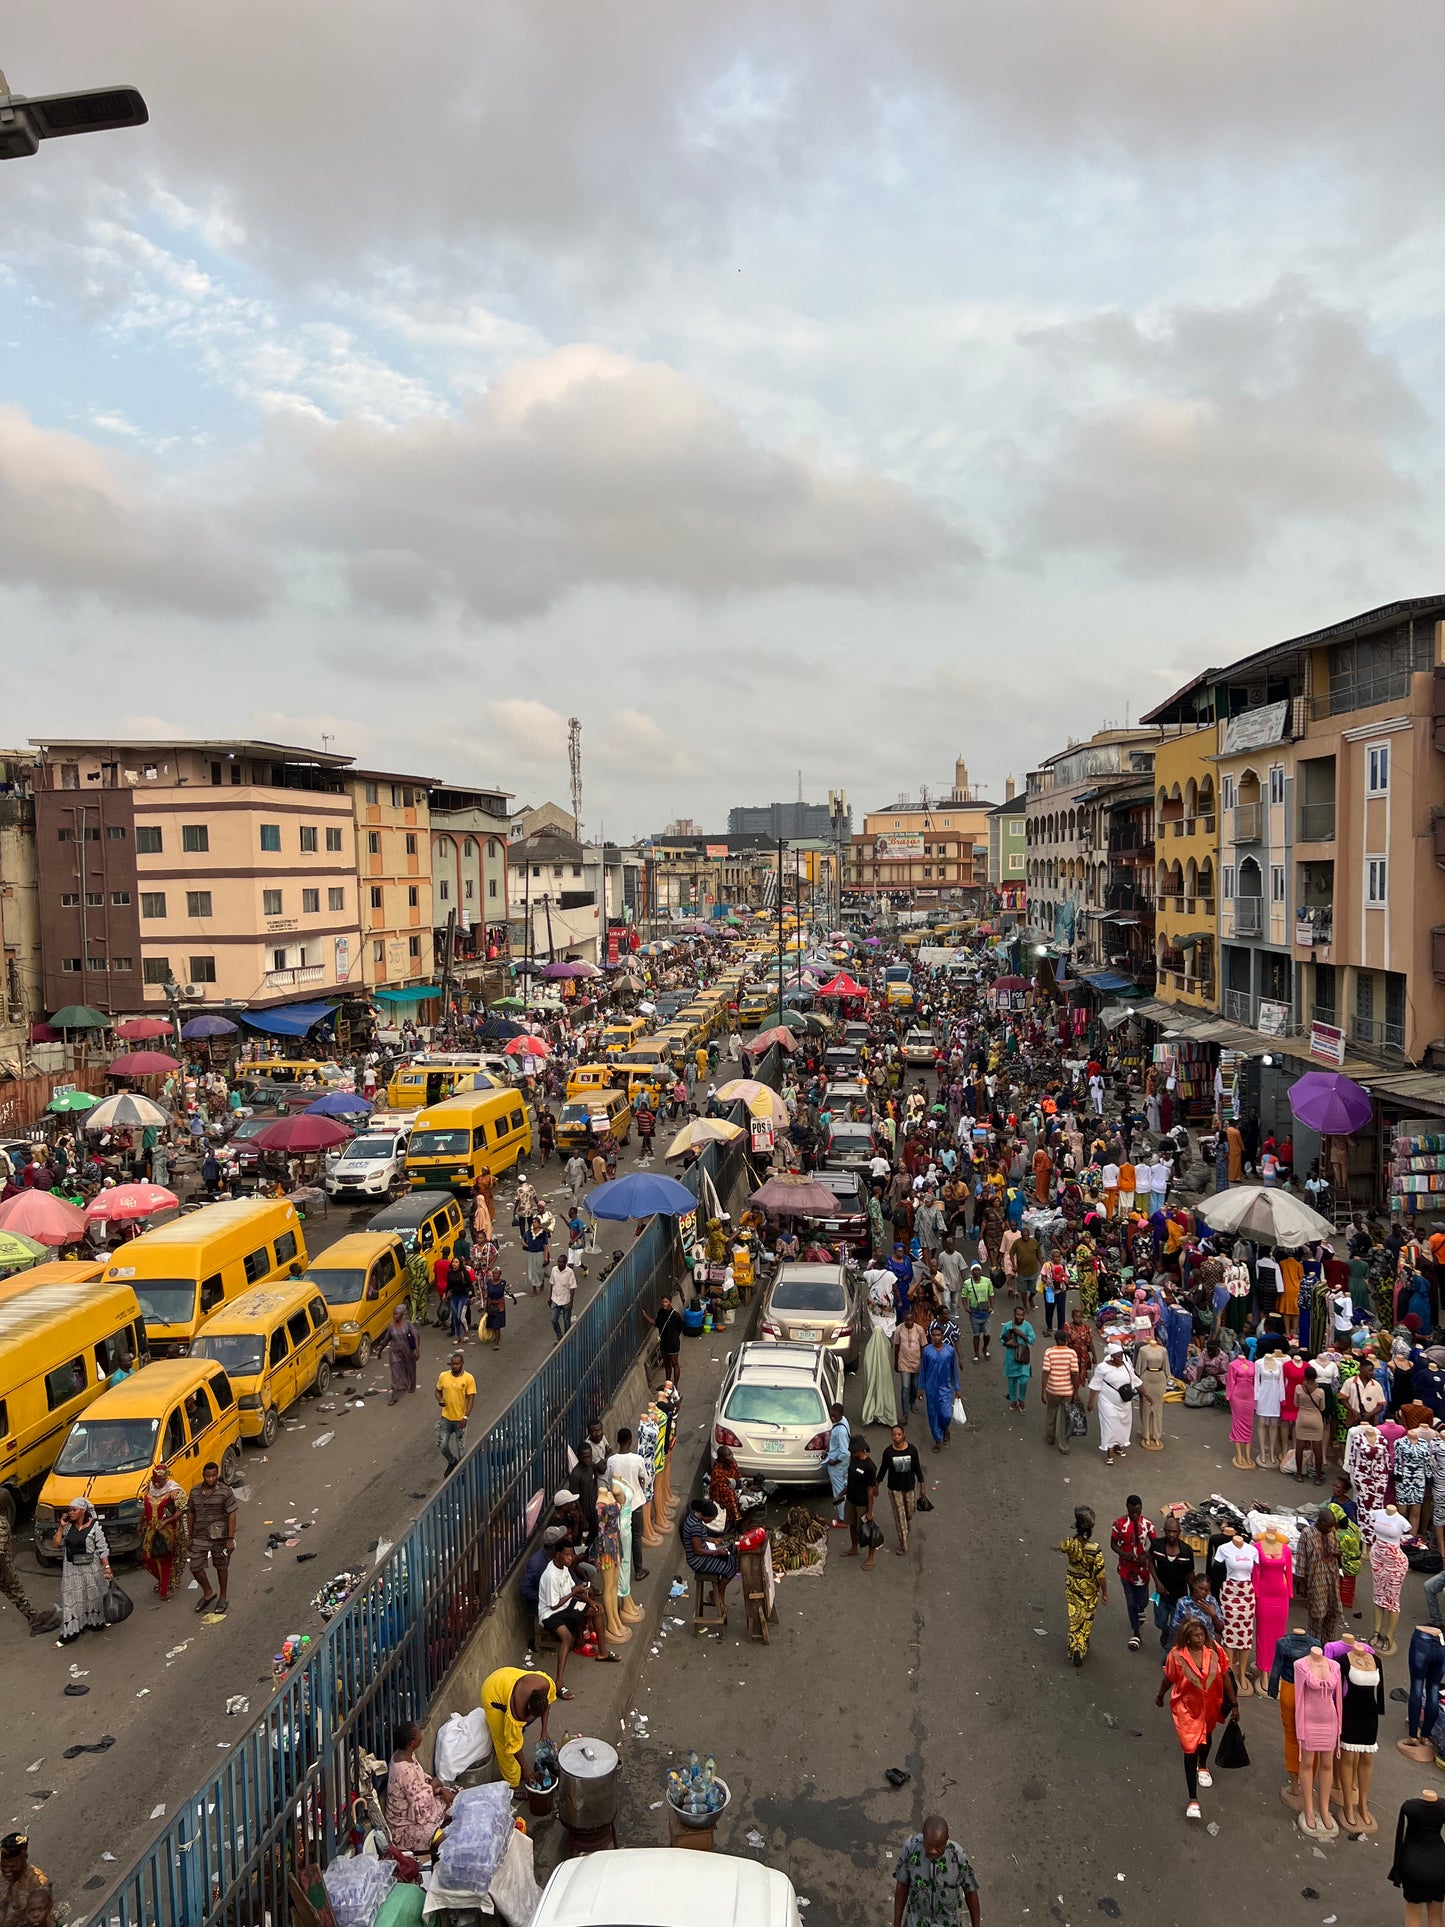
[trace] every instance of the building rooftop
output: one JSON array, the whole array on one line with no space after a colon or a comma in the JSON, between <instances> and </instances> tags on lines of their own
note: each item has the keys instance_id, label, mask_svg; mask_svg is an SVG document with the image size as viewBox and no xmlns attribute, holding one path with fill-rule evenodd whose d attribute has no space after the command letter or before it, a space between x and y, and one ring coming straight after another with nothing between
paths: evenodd
<instances>
[{"instance_id":1,"label":"building rooftop","mask_svg":"<svg viewBox=\"0 0 1445 1927\"><path fill-rule=\"evenodd\" d=\"M97 739L86 739L66 736L46 739L30 738L29 744L44 754L60 750L85 750L128 749L144 752L172 751L225 752L263 759L280 759L306 762L333 769L347 769L355 759L299 746L291 746L262 740L154 738L146 739L113 736Z\"/></svg>"}]
</instances>

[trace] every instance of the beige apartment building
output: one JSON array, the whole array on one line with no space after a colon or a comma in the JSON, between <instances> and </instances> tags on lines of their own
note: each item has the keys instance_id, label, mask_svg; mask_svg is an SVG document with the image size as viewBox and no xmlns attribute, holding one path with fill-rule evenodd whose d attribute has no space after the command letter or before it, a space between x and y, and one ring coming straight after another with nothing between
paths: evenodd
<instances>
[{"instance_id":1,"label":"beige apartment building","mask_svg":"<svg viewBox=\"0 0 1445 1927\"><path fill-rule=\"evenodd\" d=\"M956 761L952 789L935 797L926 791L916 800L902 796L894 806L866 813L861 831L853 834L844 872L844 893L868 897L886 897L898 905L937 903L941 898L986 890L989 878L990 813L995 806L971 787L966 762Z\"/></svg>"},{"instance_id":2,"label":"beige apartment building","mask_svg":"<svg viewBox=\"0 0 1445 1927\"><path fill-rule=\"evenodd\" d=\"M360 964L354 980L368 990L396 990L431 984L434 958L432 844L429 802L430 778L348 769L344 779L355 813L355 864L361 898L362 943Z\"/></svg>"}]
</instances>

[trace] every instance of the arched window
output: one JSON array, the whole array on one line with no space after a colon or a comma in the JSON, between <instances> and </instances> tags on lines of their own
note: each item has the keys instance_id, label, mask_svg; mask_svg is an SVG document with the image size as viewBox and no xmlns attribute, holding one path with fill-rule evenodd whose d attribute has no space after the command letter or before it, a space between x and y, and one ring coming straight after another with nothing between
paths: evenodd
<instances>
[{"instance_id":1,"label":"arched window","mask_svg":"<svg viewBox=\"0 0 1445 1927\"><path fill-rule=\"evenodd\" d=\"M464 844L464 854L467 858L471 858L475 857L477 848L475 841L470 837L466 837Z\"/></svg>"}]
</instances>

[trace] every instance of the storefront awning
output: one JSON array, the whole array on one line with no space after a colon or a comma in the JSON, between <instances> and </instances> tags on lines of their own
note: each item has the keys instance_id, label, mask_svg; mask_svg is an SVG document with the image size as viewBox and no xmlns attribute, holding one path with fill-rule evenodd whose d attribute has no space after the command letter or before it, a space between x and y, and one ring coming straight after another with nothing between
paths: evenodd
<instances>
[{"instance_id":1,"label":"storefront awning","mask_svg":"<svg viewBox=\"0 0 1445 1927\"><path fill-rule=\"evenodd\" d=\"M241 1019L248 1027L271 1035L295 1037L303 1036L318 1023L332 1015L335 1007L329 1003L307 1003L260 1011L249 1011L242 1013Z\"/></svg>"},{"instance_id":2,"label":"storefront awning","mask_svg":"<svg viewBox=\"0 0 1445 1927\"><path fill-rule=\"evenodd\" d=\"M1130 978L1117 971L1106 970L1097 972L1079 971L1075 973L1096 990L1106 992L1140 994L1138 988Z\"/></svg>"},{"instance_id":3,"label":"storefront awning","mask_svg":"<svg viewBox=\"0 0 1445 1927\"><path fill-rule=\"evenodd\" d=\"M423 986L394 989L380 989L372 993L377 1001L394 1005L416 1003L440 997L442 988L438 985Z\"/></svg>"},{"instance_id":4,"label":"storefront awning","mask_svg":"<svg viewBox=\"0 0 1445 1927\"><path fill-rule=\"evenodd\" d=\"M1199 930L1168 939L1177 949L1184 950L1212 941L1214 932L1207 930Z\"/></svg>"}]
</instances>

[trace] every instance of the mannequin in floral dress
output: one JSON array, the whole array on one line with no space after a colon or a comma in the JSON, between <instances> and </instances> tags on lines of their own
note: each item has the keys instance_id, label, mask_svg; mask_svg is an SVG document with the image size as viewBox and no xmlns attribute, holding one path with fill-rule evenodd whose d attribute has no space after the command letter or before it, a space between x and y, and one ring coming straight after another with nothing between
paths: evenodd
<instances>
[{"instance_id":1,"label":"mannequin in floral dress","mask_svg":"<svg viewBox=\"0 0 1445 1927\"><path fill-rule=\"evenodd\" d=\"M1391 1469L1388 1445L1377 1427L1367 1422L1351 1428L1347 1436L1345 1454L1345 1468L1352 1481L1356 1500L1359 1527L1367 1552L1373 1543L1374 1533L1369 1521L1370 1513L1384 1509Z\"/></svg>"}]
</instances>

